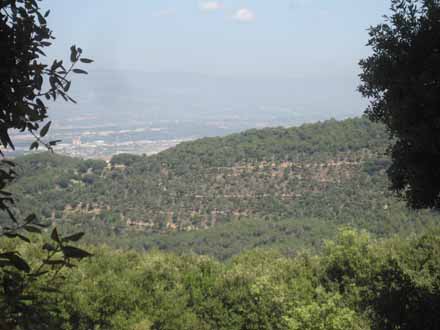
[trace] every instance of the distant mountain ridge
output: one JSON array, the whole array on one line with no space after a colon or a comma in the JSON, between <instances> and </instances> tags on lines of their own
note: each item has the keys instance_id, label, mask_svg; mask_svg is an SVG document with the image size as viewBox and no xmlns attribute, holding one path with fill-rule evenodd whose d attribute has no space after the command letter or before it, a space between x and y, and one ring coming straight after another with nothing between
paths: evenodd
<instances>
[{"instance_id":1,"label":"distant mountain ridge","mask_svg":"<svg viewBox=\"0 0 440 330\"><path fill-rule=\"evenodd\" d=\"M362 109L364 104L359 93L352 91L355 77L333 79L333 84L306 76L300 77L256 76L222 76L177 72L150 72L113 70L105 71L93 71L86 77L79 77L77 84L73 84L71 90L72 96L79 101L79 105L70 105L62 101L56 104L57 111L51 113L55 123L65 123L82 116L94 117L95 124L116 124L120 127L145 123L152 121L156 123L166 120L172 120L197 122L213 120L219 121L233 118L246 121L243 127L256 127L256 123L269 122L273 125L290 125L333 117L344 118L357 114L351 109ZM338 99L337 105L327 101L330 99ZM313 92L321 89L319 95ZM325 113L320 109L326 109ZM90 122L85 120L83 124Z\"/></svg>"},{"instance_id":2,"label":"distant mountain ridge","mask_svg":"<svg viewBox=\"0 0 440 330\"><path fill-rule=\"evenodd\" d=\"M256 129L220 138L207 138L184 143L153 156L116 155L108 165L102 161L74 159L57 155L39 154L18 159L19 166L26 175L20 177L14 189L20 198L19 209L35 211L39 216L68 228L79 227L90 231L92 240L148 249L153 247L212 254L222 258L232 255L247 247L280 244L284 247L297 247L306 244L319 245L319 241L335 232L337 226L348 225L363 228L379 235L416 231L436 221L437 215L430 212L412 212L407 210L402 203L388 193L385 171L390 161L385 154L389 138L383 127L364 118L357 118L341 121L332 120L289 128Z\"/></svg>"}]
</instances>

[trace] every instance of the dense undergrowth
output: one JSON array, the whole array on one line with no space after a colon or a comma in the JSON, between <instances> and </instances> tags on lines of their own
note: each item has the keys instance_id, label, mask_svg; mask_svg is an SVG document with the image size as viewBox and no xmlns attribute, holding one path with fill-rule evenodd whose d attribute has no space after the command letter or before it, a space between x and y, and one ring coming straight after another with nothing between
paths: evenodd
<instances>
[{"instance_id":1,"label":"dense undergrowth","mask_svg":"<svg viewBox=\"0 0 440 330\"><path fill-rule=\"evenodd\" d=\"M60 310L50 316L53 329L134 329L138 330L155 329L213 329L217 330L252 329L321 330L386 329L438 329L440 325L438 313L440 305L440 231L405 238L373 239L369 234L349 229L340 230L335 240L326 242L321 256L305 251L294 256L286 256L274 250L257 249L243 253L223 263L207 256L177 256L171 253L155 252L144 253L111 249L107 247L87 247L95 256L79 263L77 267L63 272L64 279L58 283L58 293L40 293L40 305L54 304ZM32 259L38 256L33 246L18 244L17 249L24 255ZM51 279L43 276L35 286L35 290ZM2 245L13 243L3 241Z\"/></svg>"}]
</instances>

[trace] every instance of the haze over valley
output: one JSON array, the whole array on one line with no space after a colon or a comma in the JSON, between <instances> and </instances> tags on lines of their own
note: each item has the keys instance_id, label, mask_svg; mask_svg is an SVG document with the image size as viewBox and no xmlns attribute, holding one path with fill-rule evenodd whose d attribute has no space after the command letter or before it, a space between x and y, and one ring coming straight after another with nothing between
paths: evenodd
<instances>
[{"instance_id":1,"label":"haze over valley","mask_svg":"<svg viewBox=\"0 0 440 330\"><path fill-rule=\"evenodd\" d=\"M127 12L117 10L118 5L103 6L94 2L85 2L83 7L72 3L47 0L41 4L52 10L47 20L54 28L57 37L48 51L48 59L67 59L69 48L73 42L81 46L94 63L87 68L89 75L76 75L69 93L79 104L64 103L61 99L49 105L49 114L53 124L49 133L52 140L62 140L56 150L63 154L88 158L108 158L119 153L152 154L188 140L210 136L221 136L254 128L282 126L286 127L333 118L342 119L361 115L367 103L356 90L359 71L358 60L370 50L366 46L366 27L376 21L388 8L382 1L374 0L374 5L358 4L345 0L335 4L316 4L300 0L285 0L270 8L268 4L258 1L252 5L237 4L232 1L185 1L149 2L135 1L133 11ZM20 137L16 141L17 151L14 155L27 153L32 137ZM347 19L352 23L350 29L345 28Z\"/></svg>"},{"instance_id":2,"label":"haze over valley","mask_svg":"<svg viewBox=\"0 0 440 330\"><path fill-rule=\"evenodd\" d=\"M73 86L71 94L79 104L65 103L62 99L51 106L53 124L50 134L51 139L61 140L56 149L59 153L87 158L100 158L109 159L112 155L120 153L153 154L182 142L203 137L222 136L252 128L258 128L282 126L286 127L333 118L341 119L359 115L365 103L356 91L356 76L329 77L324 80L312 76L302 77L248 76L221 76L185 73L159 73L128 71L93 71L85 78L79 79L78 83ZM17 146L17 154L27 153L32 136L19 136ZM310 93L316 89L326 90L318 94ZM344 100L336 105L335 100Z\"/></svg>"}]
</instances>

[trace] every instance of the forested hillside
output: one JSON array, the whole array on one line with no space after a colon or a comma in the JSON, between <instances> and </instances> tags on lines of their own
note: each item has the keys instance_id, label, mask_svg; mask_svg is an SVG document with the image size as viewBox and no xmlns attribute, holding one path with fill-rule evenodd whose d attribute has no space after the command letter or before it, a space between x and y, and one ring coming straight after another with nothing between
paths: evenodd
<instances>
[{"instance_id":1,"label":"forested hillside","mask_svg":"<svg viewBox=\"0 0 440 330\"><path fill-rule=\"evenodd\" d=\"M385 154L388 143L388 136L383 127L361 118L338 121L333 120L290 128L272 128L248 131L221 138L208 138L185 143L154 156L117 155L108 163L98 160L81 160L48 153L42 153L17 159L19 178L13 189L19 198L18 210L33 211L47 221L61 224L65 229L81 228L89 232L88 239L94 242L105 241L117 246L128 246L146 249L156 248L215 255L220 258L227 258L245 249L261 246L277 246L287 251L295 251L304 247L319 248L323 238L333 237L338 227L347 225L365 229L379 236L420 231L440 219L435 213L426 211L422 212L408 211L402 203L388 193L385 171L390 161Z\"/></svg>"},{"instance_id":2,"label":"forested hillside","mask_svg":"<svg viewBox=\"0 0 440 330\"><path fill-rule=\"evenodd\" d=\"M63 279L54 282L50 274L41 277L32 285L38 294L35 302L41 317L47 320L51 329L69 329L86 330L90 329L141 330L249 330L253 329L288 330L379 330L390 329L413 330L438 329L440 325L438 318L440 273L440 235L435 232L419 237L378 240L362 232L343 230L334 241L327 241L320 257L306 252L290 258L271 250L259 250L243 253L224 263L202 256L178 256L174 254L159 252L139 253L131 251L119 251L103 247L89 247L95 256L83 261L76 267L61 272ZM0 248L7 244L19 251L32 262L38 257L36 246L0 241ZM58 313L44 314L46 305L57 305ZM49 284L57 287L59 294L42 291Z\"/></svg>"}]
</instances>

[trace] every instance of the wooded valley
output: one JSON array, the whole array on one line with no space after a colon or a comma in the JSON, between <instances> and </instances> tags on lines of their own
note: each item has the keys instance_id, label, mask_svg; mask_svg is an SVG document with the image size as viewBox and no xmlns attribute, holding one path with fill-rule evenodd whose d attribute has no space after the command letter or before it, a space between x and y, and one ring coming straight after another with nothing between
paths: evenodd
<instances>
[{"instance_id":1,"label":"wooded valley","mask_svg":"<svg viewBox=\"0 0 440 330\"><path fill-rule=\"evenodd\" d=\"M226 259L244 250L259 247L278 247L288 254L303 248L320 250L323 238L333 238L339 227L344 226L367 230L378 237L421 232L439 221L439 217L435 211L412 211L388 191L386 172L389 162L385 152L389 142L385 128L362 117L339 122L334 120L290 128L275 128L252 130L222 138L209 138L185 143L154 156L117 155L108 163L98 160L84 160L47 153L41 153L16 159L19 176L12 190L17 196L18 214L32 211L46 221L60 226L66 231L79 230L87 232L86 241L142 250L156 249L216 256L220 259Z\"/></svg>"}]
</instances>

